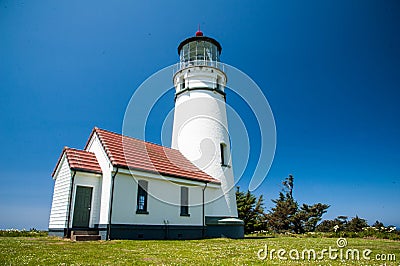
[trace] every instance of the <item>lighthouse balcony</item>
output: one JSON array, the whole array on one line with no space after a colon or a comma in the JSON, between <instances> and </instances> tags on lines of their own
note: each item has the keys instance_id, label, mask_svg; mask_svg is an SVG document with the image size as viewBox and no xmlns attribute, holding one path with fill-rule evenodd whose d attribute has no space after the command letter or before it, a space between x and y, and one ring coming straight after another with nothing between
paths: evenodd
<instances>
[{"instance_id":1,"label":"lighthouse balcony","mask_svg":"<svg viewBox=\"0 0 400 266\"><path fill-rule=\"evenodd\" d=\"M218 61L203 60L199 59L197 60L187 61L183 61L176 64L174 68L174 74L179 71L186 68L198 66L203 66L216 68L224 72L225 68L224 64Z\"/></svg>"}]
</instances>

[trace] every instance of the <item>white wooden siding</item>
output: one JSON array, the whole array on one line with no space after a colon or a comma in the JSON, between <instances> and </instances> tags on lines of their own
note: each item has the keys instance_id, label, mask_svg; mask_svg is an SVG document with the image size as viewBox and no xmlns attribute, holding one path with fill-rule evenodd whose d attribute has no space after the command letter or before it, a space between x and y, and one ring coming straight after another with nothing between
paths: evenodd
<instances>
[{"instance_id":1,"label":"white wooden siding","mask_svg":"<svg viewBox=\"0 0 400 266\"><path fill-rule=\"evenodd\" d=\"M49 228L59 229L66 228L67 221L69 197L70 193L71 179L71 174L70 170L65 154L64 154L60 168L55 177L55 181L53 197L51 210L49 222Z\"/></svg>"}]
</instances>

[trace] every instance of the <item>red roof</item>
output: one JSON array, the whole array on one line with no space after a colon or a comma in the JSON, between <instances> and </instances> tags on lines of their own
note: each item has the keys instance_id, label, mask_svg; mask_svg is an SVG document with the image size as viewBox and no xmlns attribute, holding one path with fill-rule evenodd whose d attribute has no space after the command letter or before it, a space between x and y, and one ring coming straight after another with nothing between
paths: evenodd
<instances>
[{"instance_id":1,"label":"red roof","mask_svg":"<svg viewBox=\"0 0 400 266\"><path fill-rule=\"evenodd\" d=\"M134 170L138 170L156 173L163 175L187 179L205 182L221 183L220 181L210 176L198 168L193 164L178 150L147 142L130 137L108 131L95 127L93 130L89 139L96 133L113 166Z\"/></svg>"},{"instance_id":2,"label":"red roof","mask_svg":"<svg viewBox=\"0 0 400 266\"><path fill-rule=\"evenodd\" d=\"M52 174L53 178L56 171L65 152L69 166L71 170L102 174L102 171L97 160L95 154L91 152L80 150L65 147L62 153Z\"/></svg>"}]
</instances>

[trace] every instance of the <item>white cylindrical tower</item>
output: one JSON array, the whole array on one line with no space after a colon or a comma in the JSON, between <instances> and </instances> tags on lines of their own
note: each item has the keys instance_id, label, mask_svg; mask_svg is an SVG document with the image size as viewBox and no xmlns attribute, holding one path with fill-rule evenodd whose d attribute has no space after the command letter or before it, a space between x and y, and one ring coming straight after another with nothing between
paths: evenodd
<instances>
[{"instance_id":1,"label":"white cylindrical tower","mask_svg":"<svg viewBox=\"0 0 400 266\"><path fill-rule=\"evenodd\" d=\"M227 82L227 77L220 62L221 45L215 39L204 36L200 30L195 35L181 42L178 48L180 59L179 67L173 78L174 85L176 90L173 130L172 135L172 147L179 150L199 168L211 176L221 181L221 190L217 213L222 216L237 217L237 211L231 155L231 149L226 110L225 94L224 89Z\"/></svg>"}]
</instances>

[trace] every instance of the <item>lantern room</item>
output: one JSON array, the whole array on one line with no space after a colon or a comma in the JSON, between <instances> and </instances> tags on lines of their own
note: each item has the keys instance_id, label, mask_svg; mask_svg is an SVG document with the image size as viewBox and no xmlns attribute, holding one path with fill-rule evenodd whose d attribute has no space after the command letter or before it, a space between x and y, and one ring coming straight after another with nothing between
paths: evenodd
<instances>
[{"instance_id":1,"label":"lantern room","mask_svg":"<svg viewBox=\"0 0 400 266\"><path fill-rule=\"evenodd\" d=\"M180 57L180 69L190 66L198 66L196 65L218 67L218 63L220 60L220 56L222 48L218 41L214 39L209 37L203 36L203 34L200 30L197 31L195 36L188 38L181 42L178 48L178 53Z\"/></svg>"}]
</instances>

